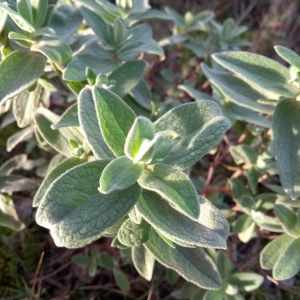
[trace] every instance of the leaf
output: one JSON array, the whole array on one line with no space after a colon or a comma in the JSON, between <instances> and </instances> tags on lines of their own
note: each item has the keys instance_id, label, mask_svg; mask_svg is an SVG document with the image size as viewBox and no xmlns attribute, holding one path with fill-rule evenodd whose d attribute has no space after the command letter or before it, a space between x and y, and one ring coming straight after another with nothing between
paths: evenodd
<instances>
[{"instance_id":1,"label":"leaf","mask_svg":"<svg viewBox=\"0 0 300 300\"><path fill-rule=\"evenodd\" d=\"M256 232L256 223L254 222L252 222L247 229L243 231L238 234L238 238L244 243L248 243L250 240L251 239L255 236Z\"/></svg>"},{"instance_id":2,"label":"leaf","mask_svg":"<svg viewBox=\"0 0 300 300\"><path fill-rule=\"evenodd\" d=\"M277 261L282 253L284 253L287 248L294 240L295 239L286 234L283 234L270 242L265 246L260 255L260 264L263 269L269 270L273 269Z\"/></svg>"},{"instance_id":3,"label":"leaf","mask_svg":"<svg viewBox=\"0 0 300 300\"><path fill-rule=\"evenodd\" d=\"M177 140L168 156L163 161L163 163L172 165L178 168L183 169L187 168L199 160L204 155L215 145L230 126L228 119L222 116L222 113L218 105L210 101L197 101L195 102L181 105L178 107L174 108L165 114L154 123L156 132L171 130L183 138ZM193 123L189 121L193 119Z\"/></svg>"},{"instance_id":4,"label":"leaf","mask_svg":"<svg viewBox=\"0 0 300 300\"><path fill-rule=\"evenodd\" d=\"M256 166L252 166L249 170L247 170L245 175L246 175L251 191L254 196L256 193L258 182L259 176L260 174L258 168Z\"/></svg>"},{"instance_id":5,"label":"leaf","mask_svg":"<svg viewBox=\"0 0 300 300\"><path fill-rule=\"evenodd\" d=\"M122 270L115 268L113 269L113 273L117 286L122 290L128 292L130 291L130 283L126 275Z\"/></svg>"},{"instance_id":6,"label":"leaf","mask_svg":"<svg viewBox=\"0 0 300 300\"><path fill-rule=\"evenodd\" d=\"M150 251L159 262L165 266L174 270L180 274L183 278L205 289L219 289L221 286L221 280L217 268L210 257L205 253L203 249L199 247L195 248L185 248L177 245L175 249L170 247L152 230L149 240L145 244L146 248Z\"/></svg>"},{"instance_id":7,"label":"leaf","mask_svg":"<svg viewBox=\"0 0 300 300\"><path fill-rule=\"evenodd\" d=\"M32 10L31 1L29 0L18 0L16 4L17 4L17 10L20 15L30 24L33 24L33 19Z\"/></svg>"},{"instance_id":8,"label":"leaf","mask_svg":"<svg viewBox=\"0 0 300 300\"><path fill-rule=\"evenodd\" d=\"M123 100L113 93L107 90L97 87L93 87L93 98L95 102L96 111L100 126L101 131L104 139L109 147L116 156L124 156L124 148L126 137L135 120L135 113L131 109Z\"/></svg>"},{"instance_id":9,"label":"leaf","mask_svg":"<svg viewBox=\"0 0 300 300\"><path fill-rule=\"evenodd\" d=\"M273 271L273 275L274 279L279 280L285 280L290 278L296 275L300 270L300 258L299 254L300 242L300 238L296 238L292 243L291 242L285 250L279 257L276 263L275 263Z\"/></svg>"},{"instance_id":10,"label":"leaf","mask_svg":"<svg viewBox=\"0 0 300 300\"><path fill-rule=\"evenodd\" d=\"M0 225L3 226L7 227L11 229L19 231L25 228L25 224L22 223L19 218L15 209L13 201L8 197L1 195L0 196Z\"/></svg>"},{"instance_id":11,"label":"leaf","mask_svg":"<svg viewBox=\"0 0 300 300\"><path fill-rule=\"evenodd\" d=\"M11 136L7 139L6 148L7 151L9 152L13 150L18 144L23 142L31 138L33 134L34 128L31 126L29 126L17 132Z\"/></svg>"},{"instance_id":12,"label":"leaf","mask_svg":"<svg viewBox=\"0 0 300 300\"><path fill-rule=\"evenodd\" d=\"M59 117L58 121L51 126L52 129L55 130L59 128L68 127L79 126L78 113L78 107L77 103L75 103L73 104L65 110L65 112Z\"/></svg>"},{"instance_id":13,"label":"leaf","mask_svg":"<svg viewBox=\"0 0 300 300\"><path fill-rule=\"evenodd\" d=\"M150 140L154 139L155 131L154 126L152 122L148 119L144 117L137 117L134 122L126 138L124 149L126 156L133 160L134 160L140 149L142 144L145 139Z\"/></svg>"},{"instance_id":14,"label":"leaf","mask_svg":"<svg viewBox=\"0 0 300 300\"><path fill-rule=\"evenodd\" d=\"M62 40L66 40L75 33L80 26L82 22L82 18L79 10L76 8L68 4L61 4L60 2L60 5L56 5L53 12L49 26L50 28L54 29L55 32L57 37Z\"/></svg>"},{"instance_id":15,"label":"leaf","mask_svg":"<svg viewBox=\"0 0 300 300\"><path fill-rule=\"evenodd\" d=\"M13 157L4 162L0 167L0 176L3 176L8 175L16 169L20 169L24 166L27 159L27 155L25 154L18 154L20 155L16 155Z\"/></svg>"},{"instance_id":16,"label":"leaf","mask_svg":"<svg viewBox=\"0 0 300 300\"><path fill-rule=\"evenodd\" d=\"M281 46L274 46L275 50L280 57L281 57L290 64L295 67L299 69L300 69L300 57L293 51L288 48Z\"/></svg>"},{"instance_id":17,"label":"leaf","mask_svg":"<svg viewBox=\"0 0 300 300\"><path fill-rule=\"evenodd\" d=\"M268 99L278 99L282 96L287 97L295 97L298 93L298 89L294 86L288 83L289 77L289 70L285 67L277 62L261 55L245 52L236 51L234 52L225 52L213 54L213 59L223 66L225 68L231 71L244 81L248 83L253 88L264 95Z\"/></svg>"},{"instance_id":18,"label":"leaf","mask_svg":"<svg viewBox=\"0 0 300 300\"><path fill-rule=\"evenodd\" d=\"M23 128L29 125L33 122L33 117L35 112L40 105L40 102L47 99L50 95L49 91L45 90L41 85L37 85L33 92L29 92L25 91L20 94L16 95L13 99L13 112L19 127Z\"/></svg>"},{"instance_id":19,"label":"leaf","mask_svg":"<svg viewBox=\"0 0 300 300\"><path fill-rule=\"evenodd\" d=\"M229 147L229 151L232 156L234 160L237 165L245 163L250 164L252 164L251 165L256 163L258 156L255 150L250 146L246 144L241 144L243 145L239 145L231 146Z\"/></svg>"},{"instance_id":20,"label":"leaf","mask_svg":"<svg viewBox=\"0 0 300 300\"><path fill-rule=\"evenodd\" d=\"M141 60L133 60L135 61L130 61L125 63L111 73L108 79L110 80L114 80L116 82L114 87L112 89L113 92L122 98L124 96L127 94L134 88L138 85L141 80L144 71L146 67L146 62Z\"/></svg>"},{"instance_id":21,"label":"leaf","mask_svg":"<svg viewBox=\"0 0 300 300\"><path fill-rule=\"evenodd\" d=\"M225 293L223 289L219 289L221 290L213 291L206 291L203 298L201 299L206 300L223 300L225 295ZM194 298L191 299L194 300ZM197 299L196 297L195 300Z\"/></svg>"},{"instance_id":22,"label":"leaf","mask_svg":"<svg viewBox=\"0 0 300 300\"><path fill-rule=\"evenodd\" d=\"M36 218L38 224L49 229L56 245L71 248L78 248L86 245L98 239L101 235L103 231L116 223L130 211L140 196L141 190L138 185L134 185L123 191L117 191L108 195L100 194L98 191L99 178L103 170L109 161L103 161L99 160L86 163L73 168L65 173L52 183L43 198L38 208Z\"/></svg>"},{"instance_id":23,"label":"leaf","mask_svg":"<svg viewBox=\"0 0 300 300\"><path fill-rule=\"evenodd\" d=\"M253 222L252 218L248 215L247 214L243 214L236 220L232 223L232 232L236 234L239 233L243 232L249 228Z\"/></svg>"},{"instance_id":24,"label":"leaf","mask_svg":"<svg viewBox=\"0 0 300 300\"><path fill-rule=\"evenodd\" d=\"M38 186L37 185L34 181L23 176L14 174L10 174L12 175L0 176L0 192L3 193L8 193L34 189Z\"/></svg>"},{"instance_id":25,"label":"leaf","mask_svg":"<svg viewBox=\"0 0 300 300\"><path fill-rule=\"evenodd\" d=\"M282 227L282 226L278 220L267 215L263 213L258 211L253 210L252 209L251 214L253 220L258 226L270 231L277 232L282 232L284 231Z\"/></svg>"},{"instance_id":26,"label":"leaf","mask_svg":"<svg viewBox=\"0 0 300 300\"><path fill-rule=\"evenodd\" d=\"M137 224L141 224L142 220L143 220L142 217L138 211L135 206L134 206L132 210L130 211L128 215L132 222L136 223Z\"/></svg>"},{"instance_id":27,"label":"leaf","mask_svg":"<svg viewBox=\"0 0 300 300\"><path fill-rule=\"evenodd\" d=\"M273 118L272 131L273 129L273 138L272 149L279 167L281 182L285 190L294 201L300 195L300 175L299 171L300 167L299 156L300 141L299 137L300 125L300 101L296 101L295 99L282 99L277 106Z\"/></svg>"},{"instance_id":28,"label":"leaf","mask_svg":"<svg viewBox=\"0 0 300 300\"><path fill-rule=\"evenodd\" d=\"M254 89L250 84L237 76L228 72L214 70L207 67L206 65L202 64L202 70L204 74L208 77L212 84L216 86L221 92L224 96L237 105L258 112L262 112L272 114L274 110L274 106L258 103L257 100L267 97L262 91ZM272 96L275 97L272 93L269 98L273 99Z\"/></svg>"},{"instance_id":29,"label":"leaf","mask_svg":"<svg viewBox=\"0 0 300 300\"><path fill-rule=\"evenodd\" d=\"M136 183L142 172L145 167L141 164L136 164L131 160L125 156L123 156L115 159L110 162L104 169L101 175L100 180L100 184L99 191L104 194L108 194L114 191L119 190L123 190Z\"/></svg>"},{"instance_id":30,"label":"leaf","mask_svg":"<svg viewBox=\"0 0 300 300\"><path fill-rule=\"evenodd\" d=\"M60 163L51 170L43 181L39 187L39 188L34 197L32 206L35 207L39 206L39 205L48 189L53 182L61 175L63 174L70 169L76 166L85 162L84 160L81 160L77 158L68 158Z\"/></svg>"},{"instance_id":31,"label":"leaf","mask_svg":"<svg viewBox=\"0 0 300 300\"><path fill-rule=\"evenodd\" d=\"M264 277L258 274L250 272L235 272L235 273L231 275L228 281L230 284L238 286L238 290L240 291L244 291L249 292L255 290L260 287L264 280Z\"/></svg>"},{"instance_id":32,"label":"leaf","mask_svg":"<svg viewBox=\"0 0 300 300\"><path fill-rule=\"evenodd\" d=\"M190 299L193 295L199 291L199 287L187 281L186 280L180 289L174 292L172 292L171 296L176 299ZM197 297L196 299L193 300L197 300Z\"/></svg>"},{"instance_id":33,"label":"leaf","mask_svg":"<svg viewBox=\"0 0 300 300\"><path fill-rule=\"evenodd\" d=\"M162 164L157 164L153 165L146 166L138 180L139 185L143 188L147 190L153 191L157 193L163 198L167 200L172 206L174 205L178 210L190 217L196 219L199 217L200 210L198 196L196 191L193 185L190 181L187 175L181 171L172 167L168 165Z\"/></svg>"},{"instance_id":34,"label":"leaf","mask_svg":"<svg viewBox=\"0 0 300 300\"><path fill-rule=\"evenodd\" d=\"M72 262L79 266L87 266L91 265L92 261L92 258L90 256L83 254L77 254L72 256Z\"/></svg>"},{"instance_id":35,"label":"leaf","mask_svg":"<svg viewBox=\"0 0 300 300\"><path fill-rule=\"evenodd\" d=\"M98 253L97 259L97 263L98 265L99 266L106 269L111 270L114 268L114 261L110 255L106 253Z\"/></svg>"},{"instance_id":36,"label":"leaf","mask_svg":"<svg viewBox=\"0 0 300 300\"><path fill-rule=\"evenodd\" d=\"M223 251L219 251L217 256L216 263L218 269L222 280L225 281L227 281L232 269L232 265L230 259L227 254Z\"/></svg>"},{"instance_id":37,"label":"leaf","mask_svg":"<svg viewBox=\"0 0 300 300\"><path fill-rule=\"evenodd\" d=\"M0 79L1 83L0 90L0 102L3 102L16 95L28 88L43 74L46 61L45 57L40 54L27 51L19 51L19 50L11 53L1 62L0 67Z\"/></svg>"},{"instance_id":38,"label":"leaf","mask_svg":"<svg viewBox=\"0 0 300 300\"><path fill-rule=\"evenodd\" d=\"M68 157L72 157L73 149L70 143L70 139L76 141L79 145L83 143L83 138L79 131L77 127L66 127L60 128L56 130L51 129L51 126L58 121L59 117L55 114L48 110L41 107L36 111L34 120L40 134L52 148L59 152Z\"/></svg>"},{"instance_id":39,"label":"leaf","mask_svg":"<svg viewBox=\"0 0 300 300\"><path fill-rule=\"evenodd\" d=\"M139 83L131 90L131 95L132 93L133 98L137 103L140 106L149 111L151 111L152 110L151 103L150 103L152 99L152 94L145 80L143 79L141 79Z\"/></svg>"},{"instance_id":40,"label":"leaf","mask_svg":"<svg viewBox=\"0 0 300 300\"><path fill-rule=\"evenodd\" d=\"M220 248L226 248L226 244L225 240L228 235L228 223L221 213L211 204L203 198L200 198L201 213L197 222L183 215L174 209L157 194L150 191L143 191L143 195L139 200L136 206L139 212L146 221L168 238L176 242L182 242L191 246L196 246Z\"/></svg>"},{"instance_id":41,"label":"leaf","mask_svg":"<svg viewBox=\"0 0 300 300\"><path fill-rule=\"evenodd\" d=\"M52 62L57 64L61 66L65 66L71 61L72 57L72 51L68 44L60 40L56 39L45 39L36 43L31 46L31 50L34 51L39 52L44 55Z\"/></svg>"},{"instance_id":42,"label":"leaf","mask_svg":"<svg viewBox=\"0 0 300 300\"><path fill-rule=\"evenodd\" d=\"M122 225L119 230L118 233L118 240L124 245L129 247L133 247L141 245L147 241L149 237L149 234L151 229L150 225L146 222L142 220L141 224L137 224L133 222L129 219L127 219Z\"/></svg>"}]
</instances>

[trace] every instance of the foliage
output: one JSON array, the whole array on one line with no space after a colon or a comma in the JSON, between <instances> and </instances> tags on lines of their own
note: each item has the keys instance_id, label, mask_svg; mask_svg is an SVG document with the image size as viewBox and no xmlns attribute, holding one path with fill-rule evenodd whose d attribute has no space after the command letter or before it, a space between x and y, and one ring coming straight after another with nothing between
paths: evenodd
<instances>
[{"instance_id":1,"label":"foliage","mask_svg":"<svg viewBox=\"0 0 300 300\"><path fill-rule=\"evenodd\" d=\"M300 56L284 46L275 46L276 53L292 66L287 67L269 58L242 50L249 45L246 26L237 26L231 17L221 23L216 22L213 11L187 12L183 15L168 7L163 11L152 9L147 1L117 0L116 5L106 0L86 1L59 1L55 4L37 0L0 1L0 31L1 53L0 76L0 104L5 116L0 129L8 128L15 120L19 128L6 141L7 152L23 147L24 154L11 155L0 167L0 224L18 232L26 227L26 220L20 218L14 203L15 194L32 198L37 224L48 229L56 246L71 249L85 247L84 252L73 255L71 262L86 269L90 278L95 278L99 267L111 271L117 286L126 294L131 290L130 280L115 258L97 247L85 248L91 243L96 244L100 238L112 238L111 247L127 253L139 275L148 281L153 280L158 268L164 266L169 283L176 283L177 277L175 271L187 281L173 296L178 299L244 299L245 292L252 292L261 286L266 272L259 269L244 270L233 257L236 247L229 238L227 254L222 249L227 249L227 238L236 236L243 243L276 233L261 251L260 262L262 270L271 270L274 280L289 280L300 271L299 255L300 213L299 139L300 121ZM147 81L147 73L151 72L152 60L163 59L171 51L179 51L187 64L199 64L202 74L176 84L175 74L161 73L172 84L171 98L166 101L151 91ZM149 22L152 18L172 24L172 35L157 42L153 37ZM211 95L197 88L205 75L213 88ZM32 173L43 178L42 182L32 179Z\"/></svg>"}]
</instances>

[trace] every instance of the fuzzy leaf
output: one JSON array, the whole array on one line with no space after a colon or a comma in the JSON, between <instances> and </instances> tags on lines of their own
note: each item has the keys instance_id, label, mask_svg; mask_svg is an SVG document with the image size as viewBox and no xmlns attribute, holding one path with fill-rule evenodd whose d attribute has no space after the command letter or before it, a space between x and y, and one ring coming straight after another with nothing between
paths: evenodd
<instances>
[{"instance_id":1,"label":"fuzzy leaf","mask_svg":"<svg viewBox=\"0 0 300 300\"><path fill-rule=\"evenodd\" d=\"M38 128L38 130L41 135L46 142L57 151L68 157L72 157L73 148L69 141L72 140L76 141L78 144L82 144L83 138L79 131L77 127L66 127L60 128L56 130L51 129L52 124L56 123L58 120L60 118L49 110L41 107L36 111L34 120Z\"/></svg>"},{"instance_id":2,"label":"fuzzy leaf","mask_svg":"<svg viewBox=\"0 0 300 300\"><path fill-rule=\"evenodd\" d=\"M279 102L276 108L273 118L273 123L272 127L273 133L273 150L279 167L281 182L285 190L294 201L300 195L300 172L299 174L300 164L299 154L300 144L299 134L300 128L300 101L296 101L295 99L284 99Z\"/></svg>"},{"instance_id":3,"label":"fuzzy leaf","mask_svg":"<svg viewBox=\"0 0 300 300\"><path fill-rule=\"evenodd\" d=\"M170 204L175 206L178 210L190 217L196 219L199 217L200 210L198 196L194 187L185 173L168 165L162 164L156 164L154 165L150 165L146 167L138 180L139 185L143 188L157 193L163 198L167 200Z\"/></svg>"},{"instance_id":4,"label":"fuzzy leaf","mask_svg":"<svg viewBox=\"0 0 300 300\"><path fill-rule=\"evenodd\" d=\"M204 155L215 145L230 126L228 119L224 117L218 105L210 101L197 101L192 103L184 104L172 109L160 118L154 123L156 132L165 131L174 131L178 136L183 137L174 141L174 145L168 156L163 161L163 163L172 165L180 169L184 169L190 166L199 160Z\"/></svg>"},{"instance_id":5,"label":"fuzzy leaf","mask_svg":"<svg viewBox=\"0 0 300 300\"><path fill-rule=\"evenodd\" d=\"M107 195L101 194L98 191L99 178L103 170L109 161L99 161L89 162L73 168L65 173L53 182L43 198L38 208L36 217L38 224L49 229L56 245L71 248L78 248L86 245L98 239L104 230L118 222L123 216L127 214L134 205L140 196L141 190L138 185L134 185L123 191L117 191Z\"/></svg>"},{"instance_id":6,"label":"fuzzy leaf","mask_svg":"<svg viewBox=\"0 0 300 300\"><path fill-rule=\"evenodd\" d=\"M141 79L144 71L146 67L146 61L137 60L135 61L130 61L125 63L110 74L108 79L110 80L114 80L116 82L114 88L113 86L112 91L122 98L124 96L130 92L131 90L137 86Z\"/></svg>"},{"instance_id":7,"label":"fuzzy leaf","mask_svg":"<svg viewBox=\"0 0 300 300\"><path fill-rule=\"evenodd\" d=\"M102 134L105 140L109 147L116 156L124 156L124 148L126 137L135 120L135 114L129 106L120 98L115 94L107 90L98 87L94 87L93 92L93 98L95 102L96 111L100 126Z\"/></svg>"},{"instance_id":8,"label":"fuzzy leaf","mask_svg":"<svg viewBox=\"0 0 300 300\"><path fill-rule=\"evenodd\" d=\"M32 180L23 176L14 174L10 174L12 175L0 176L0 193L9 193L27 190L31 190L36 188L37 184Z\"/></svg>"},{"instance_id":9,"label":"fuzzy leaf","mask_svg":"<svg viewBox=\"0 0 300 300\"><path fill-rule=\"evenodd\" d=\"M55 63L61 66L65 66L66 65L71 61L72 57L72 51L68 44L60 40L55 39L52 39L48 40L42 40L32 46L31 49L33 51L39 52L46 56L50 61Z\"/></svg>"},{"instance_id":10,"label":"fuzzy leaf","mask_svg":"<svg viewBox=\"0 0 300 300\"><path fill-rule=\"evenodd\" d=\"M53 168L43 181L39 187L39 188L34 197L33 202L33 207L37 207L40 203L44 196L46 192L55 179L56 179L61 175L70 169L80 164L86 162L83 160L81 160L77 158L70 158L63 161L59 164Z\"/></svg>"},{"instance_id":11,"label":"fuzzy leaf","mask_svg":"<svg viewBox=\"0 0 300 300\"><path fill-rule=\"evenodd\" d=\"M143 170L144 166L140 164L135 164L132 160L125 156L117 158L109 163L104 169L102 175L101 173L99 191L104 194L108 194L114 191L118 190L122 190L127 188L132 185L137 181L141 174Z\"/></svg>"},{"instance_id":12,"label":"fuzzy leaf","mask_svg":"<svg viewBox=\"0 0 300 300\"><path fill-rule=\"evenodd\" d=\"M220 248L226 248L226 239L228 235L228 223L222 214L207 200L201 197L200 200L201 213L197 222L183 215L174 209L157 194L150 191L143 191L143 195L139 200L136 207L145 220L167 237L173 241L186 244L192 246L196 246Z\"/></svg>"},{"instance_id":13,"label":"fuzzy leaf","mask_svg":"<svg viewBox=\"0 0 300 300\"><path fill-rule=\"evenodd\" d=\"M231 71L244 81L248 83L253 88L262 94L268 99L278 99L282 96L287 97L295 97L298 93L298 89L294 86L288 83L289 78L290 78L288 69L279 63L264 56L252 53L236 51L234 52L225 52L213 54L213 59L215 60L225 68Z\"/></svg>"},{"instance_id":14,"label":"fuzzy leaf","mask_svg":"<svg viewBox=\"0 0 300 300\"><path fill-rule=\"evenodd\" d=\"M122 290L127 292L130 291L130 283L126 275L122 270L114 268L113 271L114 276L117 286Z\"/></svg>"},{"instance_id":15,"label":"fuzzy leaf","mask_svg":"<svg viewBox=\"0 0 300 300\"><path fill-rule=\"evenodd\" d=\"M231 275L228 281L230 284L238 286L238 290L240 291L244 291L249 292L254 290L260 287L261 284L263 283L264 277L258 274L247 272L235 272L235 273Z\"/></svg>"},{"instance_id":16,"label":"fuzzy leaf","mask_svg":"<svg viewBox=\"0 0 300 300\"><path fill-rule=\"evenodd\" d=\"M218 268L221 278L226 281L228 278L232 269L232 265L230 259L227 254L223 251L219 251L217 255L216 264Z\"/></svg>"},{"instance_id":17,"label":"fuzzy leaf","mask_svg":"<svg viewBox=\"0 0 300 300\"><path fill-rule=\"evenodd\" d=\"M3 102L16 95L28 88L43 74L46 61L45 57L39 53L35 53L27 51L15 51L10 54L1 62L0 67L0 79L1 83L0 90L0 102L4 101Z\"/></svg>"},{"instance_id":18,"label":"fuzzy leaf","mask_svg":"<svg viewBox=\"0 0 300 300\"><path fill-rule=\"evenodd\" d=\"M217 268L210 257L205 253L203 249L199 247L195 248L185 248L177 245L175 249L170 247L152 230L149 240L145 244L146 248L150 251L159 262L165 266L174 270L180 274L183 278L203 288L215 290L221 288L221 280Z\"/></svg>"},{"instance_id":19,"label":"fuzzy leaf","mask_svg":"<svg viewBox=\"0 0 300 300\"><path fill-rule=\"evenodd\" d=\"M119 230L118 233L118 240L124 245L129 247L133 247L141 245L147 241L149 237L149 234L151 229L150 225L146 222L142 220L141 224L137 224L133 222L129 219L127 219L122 225Z\"/></svg>"},{"instance_id":20,"label":"fuzzy leaf","mask_svg":"<svg viewBox=\"0 0 300 300\"><path fill-rule=\"evenodd\" d=\"M22 168L24 166L27 159L27 155L25 154L19 154L9 159L3 163L0 167L0 176L3 176L11 174L12 171L13 173L13 170Z\"/></svg>"},{"instance_id":21,"label":"fuzzy leaf","mask_svg":"<svg viewBox=\"0 0 300 300\"><path fill-rule=\"evenodd\" d=\"M87 86L79 93L78 103L78 107L79 121L84 135L88 143L96 157L100 159L106 159L114 157L113 153L111 151L107 145L101 133L100 127L98 122L94 100L93 101L92 89Z\"/></svg>"},{"instance_id":22,"label":"fuzzy leaf","mask_svg":"<svg viewBox=\"0 0 300 300\"><path fill-rule=\"evenodd\" d=\"M78 108L77 103L74 103L67 109L65 111L60 117L58 121L50 127L53 129L57 129L59 128L68 127L79 126L78 113Z\"/></svg>"},{"instance_id":23,"label":"fuzzy leaf","mask_svg":"<svg viewBox=\"0 0 300 300\"><path fill-rule=\"evenodd\" d=\"M132 248L132 260L135 267L139 274L144 278L149 281L152 279L153 269L154 271L155 260L152 254L142 245L135 247Z\"/></svg>"},{"instance_id":24,"label":"fuzzy leaf","mask_svg":"<svg viewBox=\"0 0 300 300\"><path fill-rule=\"evenodd\" d=\"M300 57L293 51L288 48L281 46L274 46L275 50L280 57L281 57L290 64L295 67L299 69L300 69Z\"/></svg>"}]
</instances>

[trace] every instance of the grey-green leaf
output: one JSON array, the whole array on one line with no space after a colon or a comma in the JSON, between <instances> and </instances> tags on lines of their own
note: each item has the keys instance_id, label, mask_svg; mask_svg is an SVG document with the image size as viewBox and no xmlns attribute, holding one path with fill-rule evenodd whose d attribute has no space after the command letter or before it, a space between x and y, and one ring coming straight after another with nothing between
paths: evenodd
<instances>
[{"instance_id":1,"label":"grey-green leaf","mask_svg":"<svg viewBox=\"0 0 300 300\"><path fill-rule=\"evenodd\" d=\"M35 195L33 201L33 207L37 207L40 203L44 196L46 192L54 180L58 178L61 175L70 169L86 161L82 160L81 160L77 158L70 158L65 160L53 168L47 176L43 181Z\"/></svg>"},{"instance_id":2,"label":"grey-green leaf","mask_svg":"<svg viewBox=\"0 0 300 300\"><path fill-rule=\"evenodd\" d=\"M258 274L250 272L235 272L235 273L231 275L228 281L230 284L238 286L239 291L244 291L249 292L254 290L260 287L261 284L263 283L264 277Z\"/></svg>"},{"instance_id":3,"label":"grey-green leaf","mask_svg":"<svg viewBox=\"0 0 300 300\"><path fill-rule=\"evenodd\" d=\"M126 137L135 120L135 114L129 106L120 98L114 93L104 89L95 86L93 90L93 98L95 102L96 111L100 126L101 131L104 138L109 147L116 156L120 156L124 155L124 148Z\"/></svg>"},{"instance_id":4,"label":"grey-green leaf","mask_svg":"<svg viewBox=\"0 0 300 300\"><path fill-rule=\"evenodd\" d=\"M223 116L220 108L216 103L209 101L197 101L192 103L184 104L172 109L160 118L154 123L156 132L165 131L173 131L182 138L176 140L172 149L167 157L163 161L163 163L172 165L181 169L184 169L190 166L196 162L212 148L220 139L230 126L229 120Z\"/></svg>"},{"instance_id":5,"label":"grey-green leaf","mask_svg":"<svg viewBox=\"0 0 300 300\"><path fill-rule=\"evenodd\" d=\"M114 191L118 190L122 190L127 188L132 185L137 181L141 174L144 168L143 164L135 164L132 160L125 156L117 158L109 163L104 169L102 175L101 173L99 191L104 194L108 194Z\"/></svg>"},{"instance_id":6,"label":"grey-green leaf","mask_svg":"<svg viewBox=\"0 0 300 300\"><path fill-rule=\"evenodd\" d=\"M163 233L168 238L172 240L184 243L191 246L196 246L220 248L226 248L226 239L228 235L229 227L225 218L218 209L217 209L207 200L200 197L200 203L201 211L199 219L195 221L183 215L174 209L156 193L145 190L142 197L139 200L136 207L145 220L151 224L156 229Z\"/></svg>"},{"instance_id":7,"label":"grey-green leaf","mask_svg":"<svg viewBox=\"0 0 300 300\"><path fill-rule=\"evenodd\" d=\"M46 58L42 54L26 51L18 51L13 52L6 57L0 64L0 79L1 83L0 90L0 102L5 101L14 96L18 94L32 85L43 73L46 62Z\"/></svg>"},{"instance_id":8,"label":"grey-green leaf","mask_svg":"<svg viewBox=\"0 0 300 300\"><path fill-rule=\"evenodd\" d=\"M161 264L176 271L187 280L203 288L215 290L221 288L221 280L217 268L210 257L205 253L203 249L199 247L195 248L185 248L177 245L175 249L170 247L152 230L150 238L145 245L146 247Z\"/></svg>"},{"instance_id":9,"label":"grey-green leaf","mask_svg":"<svg viewBox=\"0 0 300 300\"><path fill-rule=\"evenodd\" d=\"M167 200L170 204L175 206L178 210L190 217L196 219L199 217L200 210L198 196L196 191L193 185L189 179L187 175L180 170L165 164L157 164L153 165L150 165L145 168L138 181L138 182L142 188L153 191L159 194L163 198Z\"/></svg>"},{"instance_id":10,"label":"grey-green leaf","mask_svg":"<svg viewBox=\"0 0 300 300\"><path fill-rule=\"evenodd\" d=\"M151 280L153 273L155 263L155 259L151 253L147 248L142 245L131 248L133 249L132 250L132 260L135 267L139 274L144 278L149 281Z\"/></svg>"},{"instance_id":11,"label":"grey-green leaf","mask_svg":"<svg viewBox=\"0 0 300 300\"><path fill-rule=\"evenodd\" d=\"M118 222L123 216L127 214L134 205L140 196L141 190L138 185L134 185L123 191L117 191L108 195L100 194L98 191L99 178L103 170L109 161L100 160L89 162L73 168L62 175L54 181L43 198L38 208L36 217L38 224L49 229L52 236L57 246L63 246L69 248L78 248L88 244L100 237L103 231Z\"/></svg>"},{"instance_id":12,"label":"grey-green leaf","mask_svg":"<svg viewBox=\"0 0 300 300\"><path fill-rule=\"evenodd\" d=\"M114 156L104 140L100 128L97 117L95 105L93 98L92 91L91 87L86 86L79 94L78 103L78 107L79 121L84 135L89 145L96 157L100 159L104 159L113 158Z\"/></svg>"},{"instance_id":13,"label":"grey-green leaf","mask_svg":"<svg viewBox=\"0 0 300 300\"><path fill-rule=\"evenodd\" d=\"M299 69L300 69L300 57L293 51L285 47L281 46L275 46L274 48L278 55L282 57L282 58L293 66Z\"/></svg>"},{"instance_id":14,"label":"grey-green leaf","mask_svg":"<svg viewBox=\"0 0 300 300\"><path fill-rule=\"evenodd\" d=\"M288 69L279 63L264 56L252 53L236 51L234 52L225 52L213 54L213 59L215 60L225 68L231 71L254 88L259 92L265 95L266 99L278 99L282 96L289 97L295 97L298 93L298 89L294 86L288 83L289 78L290 78Z\"/></svg>"},{"instance_id":15,"label":"grey-green leaf","mask_svg":"<svg viewBox=\"0 0 300 300\"><path fill-rule=\"evenodd\" d=\"M77 127L66 127L60 128L56 130L51 129L52 124L56 123L58 121L59 117L51 111L41 107L36 111L34 120L40 134L47 142L52 148L66 156L72 157L73 148L70 143L70 139L76 141L79 145L83 143L83 138L80 132Z\"/></svg>"},{"instance_id":16,"label":"grey-green leaf","mask_svg":"<svg viewBox=\"0 0 300 300\"><path fill-rule=\"evenodd\" d=\"M141 224L137 224L131 221L131 219L127 219L122 225L119 230L118 233L118 240L124 245L129 247L133 247L141 245L147 241L149 237L149 234L151 229L150 225L146 222L142 220Z\"/></svg>"},{"instance_id":17,"label":"grey-green leaf","mask_svg":"<svg viewBox=\"0 0 300 300\"><path fill-rule=\"evenodd\" d=\"M272 131L273 129L273 142L272 147L279 167L281 183L286 191L292 199L296 199L300 194L300 175L299 171L300 167L299 153L300 145L299 133L300 129L300 101L296 101L295 99L282 99L277 106L273 118Z\"/></svg>"}]
</instances>

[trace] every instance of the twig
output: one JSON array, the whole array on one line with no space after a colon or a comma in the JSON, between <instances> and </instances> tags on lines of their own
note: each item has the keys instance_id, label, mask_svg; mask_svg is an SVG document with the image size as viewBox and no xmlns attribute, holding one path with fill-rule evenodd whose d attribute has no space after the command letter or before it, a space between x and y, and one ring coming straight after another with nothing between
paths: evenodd
<instances>
[{"instance_id":1,"label":"twig","mask_svg":"<svg viewBox=\"0 0 300 300\"><path fill-rule=\"evenodd\" d=\"M152 295L154 288L154 282L152 279L151 285L147 299L147 300L151 300Z\"/></svg>"},{"instance_id":2,"label":"twig","mask_svg":"<svg viewBox=\"0 0 300 300\"><path fill-rule=\"evenodd\" d=\"M37 281L37 277L41 267L45 252L43 251L41 254L38 264L35 274L33 281L32 287L31 292L32 290L32 294L34 294Z\"/></svg>"}]
</instances>

